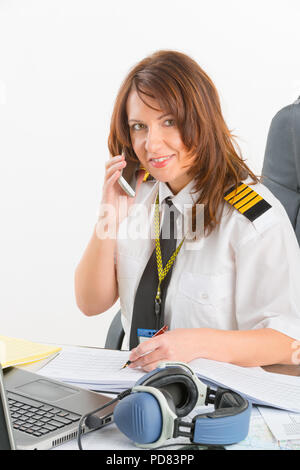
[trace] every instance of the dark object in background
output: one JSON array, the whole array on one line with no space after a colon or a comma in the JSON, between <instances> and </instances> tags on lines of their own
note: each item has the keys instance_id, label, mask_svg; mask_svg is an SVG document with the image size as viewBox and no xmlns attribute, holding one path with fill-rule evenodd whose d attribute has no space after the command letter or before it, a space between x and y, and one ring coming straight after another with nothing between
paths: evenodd
<instances>
[{"instance_id":1,"label":"dark object in background","mask_svg":"<svg viewBox=\"0 0 300 470\"><path fill-rule=\"evenodd\" d=\"M300 246L300 96L295 102L283 108L276 114L272 120L268 135L264 159L262 174L263 178L262 183L269 188L272 193L278 198L285 208L296 234Z\"/></svg>"}]
</instances>

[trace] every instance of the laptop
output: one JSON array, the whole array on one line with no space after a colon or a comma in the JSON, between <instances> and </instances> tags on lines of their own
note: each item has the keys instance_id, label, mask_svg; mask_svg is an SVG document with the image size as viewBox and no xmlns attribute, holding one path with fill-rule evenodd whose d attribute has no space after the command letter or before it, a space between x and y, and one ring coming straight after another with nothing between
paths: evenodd
<instances>
[{"instance_id":1,"label":"laptop","mask_svg":"<svg viewBox=\"0 0 300 470\"><path fill-rule=\"evenodd\" d=\"M96 409L112 400L101 394L46 378L35 373L13 367L6 369L2 372L2 368L0 363L0 449L35 449L40 450L53 448L71 439L75 439L78 434L78 427L81 416ZM103 425L109 424L113 418L112 414L115 404L113 404L103 410L102 414L96 415L104 418ZM91 429L84 425L81 433L88 433Z\"/></svg>"}]
</instances>

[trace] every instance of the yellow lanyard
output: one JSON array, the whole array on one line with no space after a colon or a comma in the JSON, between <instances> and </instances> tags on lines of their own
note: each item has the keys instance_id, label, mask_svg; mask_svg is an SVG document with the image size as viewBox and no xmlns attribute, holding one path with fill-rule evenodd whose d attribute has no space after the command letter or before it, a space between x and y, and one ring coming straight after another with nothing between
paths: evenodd
<instances>
[{"instance_id":1,"label":"yellow lanyard","mask_svg":"<svg viewBox=\"0 0 300 470\"><path fill-rule=\"evenodd\" d=\"M163 268L161 252L160 241L160 225L159 202L159 195L157 195L156 201L154 222L155 226L155 238L156 256L158 275L159 280L158 287L155 299L155 312L157 315L160 313L161 293L161 289L160 287L162 282L168 273L175 260L175 259L179 252L184 241L184 237L178 246L171 256L164 268Z\"/></svg>"}]
</instances>

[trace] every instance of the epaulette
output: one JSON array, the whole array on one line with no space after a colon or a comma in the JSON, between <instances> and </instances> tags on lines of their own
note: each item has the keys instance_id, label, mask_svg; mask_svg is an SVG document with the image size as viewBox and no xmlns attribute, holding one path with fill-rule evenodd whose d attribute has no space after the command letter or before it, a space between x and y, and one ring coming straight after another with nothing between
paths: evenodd
<instances>
[{"instance_id":1,"label":"epaulette","mask_svg":"<svg viewBox=\"0 0 300 470\"><path fill-rule=\"evenodd\" d=\"M252 222L264 213L271 208L271 205L266 201L257 193L249 186L241 182L237 187L235 186L229 189L224 195L224 199L230 204L237 209L240 213L244 215Z\"/></svg>"}]
</instances>

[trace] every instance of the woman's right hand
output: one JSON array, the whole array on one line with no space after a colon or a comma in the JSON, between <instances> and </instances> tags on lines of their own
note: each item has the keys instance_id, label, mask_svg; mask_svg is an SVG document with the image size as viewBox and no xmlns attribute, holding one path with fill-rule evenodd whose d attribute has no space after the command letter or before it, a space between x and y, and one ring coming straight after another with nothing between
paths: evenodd
<instances>
[{"instance_id":1,"label":"woman's right hand","mask_svg":"<svg viewBox=\"0 0 300 470\"><path fill-rule=\"evenodd\" d=\"M128 214L129 209L135 200L135 197L128 196L118 183L118 179L121 175L122 170L127 164L123 155L118 155L109 159L109 160L106 164L106 169L102 193L102 197L100 207L100 213L98 223L100 222L100 228L103 228L104 218L106 224L110 224L116 231L119 225ZM136 195L145 174L145 170L140 170L138 175L136 189Z\"/></svg>"},{"instance_id":2,"label":"woman's right hand","mask_svg":"<svg viewBox=\"0 0 300 470\"><path fill-rule=\"evenodd\" d=\"M101 204L110 204L117 208L120 196L126 196L126 194L119 185L117 181L120 176L123 169L126 165L125 159L123 155L118 155L109 159L105 166L106 170L102 192L102 197Z\"/></svg>"}]
</instances>

